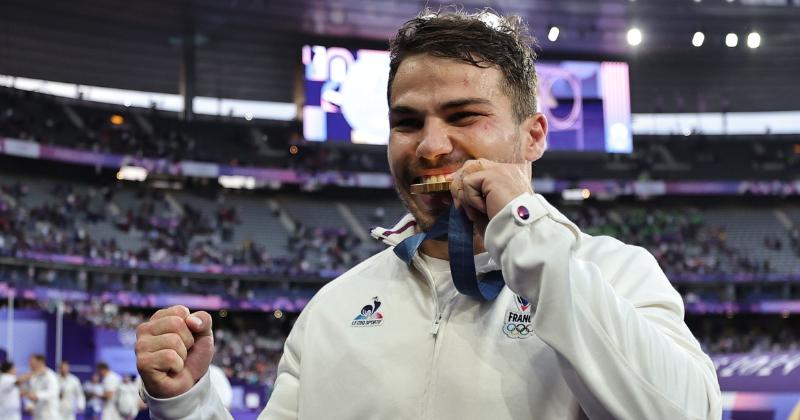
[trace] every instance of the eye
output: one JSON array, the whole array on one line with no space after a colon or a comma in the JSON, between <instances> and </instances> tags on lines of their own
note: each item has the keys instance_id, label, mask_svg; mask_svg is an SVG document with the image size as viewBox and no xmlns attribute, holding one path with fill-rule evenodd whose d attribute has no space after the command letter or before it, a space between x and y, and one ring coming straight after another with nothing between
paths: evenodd
<instances>
[{"instance_id":1,"label":"eye","mask_svg":"<svg viewBox=\"0 0 800 420\"><path fill-rule=\"evenodd\" d=\"M466 111L457 112L448 116L447 121L450 123L463 123L470 122L473 118L483 115L475 112Z\"/></svg>"},{"instance_id":2,"label":"eye","mask_svg":"<svg viewBox=\"0 0 800 420\"><path fill-rule=\"evenodd\" d=\"M391 129L408 130L420 129L422 126L422 121L418 119L414 118L404 118L406 119L392 120L390 124Z\"/></svg>"}]
</instances>

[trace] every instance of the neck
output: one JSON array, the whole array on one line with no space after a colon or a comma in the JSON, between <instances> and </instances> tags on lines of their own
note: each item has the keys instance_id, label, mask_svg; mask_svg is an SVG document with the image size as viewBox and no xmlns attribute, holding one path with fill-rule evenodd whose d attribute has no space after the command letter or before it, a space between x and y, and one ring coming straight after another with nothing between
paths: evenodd
<instances>
[{"instance_id":1,"label":"neck","mask_svg":"<svg viewBox=\"0 0 800 420\"><path fill-rule=\"evenodd\" d=\"M448 242L445 240L440 240L428 239L423 242L420 247L421 252L431 257L445 260L449 260ZM484 245L484 241L482 236L475 231L473 238L473 255L475 255L486 252Z\"/></svg>"}]
</instances>

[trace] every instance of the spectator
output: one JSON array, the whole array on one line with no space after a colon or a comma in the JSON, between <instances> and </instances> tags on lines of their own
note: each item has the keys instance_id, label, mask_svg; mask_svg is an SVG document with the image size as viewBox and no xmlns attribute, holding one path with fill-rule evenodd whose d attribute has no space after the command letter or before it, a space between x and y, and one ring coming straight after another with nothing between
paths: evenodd
<instances>
[{"instance_id":1,"label":"spectator","mask_svg":"<svg viewBox=\"0 0 800 420\"><path fill-rule=\"evenodd\" d=\"M139 396L138 389L138 385L133 376L129 375L125 375L122 379L122 383L119 385L115 400L115 405L121 417L126 420L130 420L135 419L143 405L143 402Z\"/></svg>"},{"instance_id":2,"label":"spectator","mask_svg":"<svg viewBox=\"0 0 800 420\"><path fill-rule=\"evenodd\" d=\"M76 420L76 414L85 410L86 402L84 394L79 379L70 372L70 364L66 361L62 361L59 367L59 374L58 378L59 382L60 396L59 407L62 420Z\"/></svg>"},{"instance_id":3,"label":"spectator","mask_svg":"<svg viewBox=\"0 0 800 420\"><path fill-rule=\"evenodd\" d=\"M7 361L0 364L0 419L11 420L22 420L19 384L16 375L16 370L13 363Z\"/></svg>"},{"instance_id":4,"label":"spectator","mask_svg":"<svg viewBox=\"0 0 800 420\"><path fill-rule=\"evenodd\" d=\"M84 384L84 391L88 399L85 417L88 420L99 420L102 414L103 406L103 401L102 397L103 393L103 387L98 373L94 373L91 377L91 379Z\"/></svg>"},{"instance_id":5,"label":"spectator","mask_svg":"<svg viewBox=\"0 0 800 420\"><path fill-rule=\"evenodd\" d=\"M101 420L125 420L118 410L116 402L117 394L122 383L122 379L119 374L113 372L105 362L101 362L96 365L96 370L102 385L102 393L101 398L103 401Z\"/></svg>"},{"instance_id":6,"label":"spectator","mask_svg":"<svg viewBox=\"0 0 800 420\"><path fill-rule=\"evenodd\" d=\"M29 364L31 371L31 375L26 377L28 384L28 389L21 392L22 396L26 398L30 401L33 420L51 420L59 418L59 383L56 373L45 365L45 356L41 354L35 354L30 357Z\"/></svg>"}]
</instances>

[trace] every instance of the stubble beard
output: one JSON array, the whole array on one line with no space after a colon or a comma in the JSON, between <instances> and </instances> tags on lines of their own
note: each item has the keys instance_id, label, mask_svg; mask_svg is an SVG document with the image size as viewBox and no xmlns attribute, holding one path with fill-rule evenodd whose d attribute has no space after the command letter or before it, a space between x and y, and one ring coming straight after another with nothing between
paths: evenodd
<instances>
[{"instance_id":1,"label":"stubble beard","mask_svg":"<svg viewBox=\"0 0 800 420\"><path fill-rule=\"evenodd\" d=\"M412 214L417 224L417 228L421 231L427 231L431 229L435 223L436 220L441 213L434 215L428 214L420 210L417 206L409 192L398 185L395 185L396 192L399 198L408 211ZM442 212L446 211L448 209L443 209Z\"/></svg>"}]
</instances>

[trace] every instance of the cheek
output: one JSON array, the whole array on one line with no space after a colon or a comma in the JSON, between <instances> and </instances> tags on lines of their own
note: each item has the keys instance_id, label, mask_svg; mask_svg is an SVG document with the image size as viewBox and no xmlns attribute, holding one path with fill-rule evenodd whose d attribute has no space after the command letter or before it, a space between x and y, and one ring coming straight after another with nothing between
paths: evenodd
<instances>
[{"instance_id":1,"label":"cheek","mask_svg":"<svg viewBox=\"0 0 800 420\"><path fill-rule=\"evenodd\" d=\"M508 154L515 155L515 146L518 133L514 130L497 123L491 120L486 120L477 124L471 134L472 140L465 145L470 155L478 157L484 157L493 160L506 161L510 158Z\"/></svg>"},{"instance_id":2,"label":"cheek","mask_svg":"<svg viewBox=\"0 0 800 420\"><path fill-rule=\"evenodd\" d=\"M476 143L478 145L484 150L489 149L497 150L498 146L502 148L502 144L504 143L507 136L492 120L486 120L488 121L481 122L478 127L478 132L480 137Z\"/></svg>"},{"instance_id":3,"label":"cheek","mask_svg":"<svg viewBox=\"0 0 800 420\"><path fill-rule=\"evenodd\" d=\"M387 150L387 157L390 168L393 174L396 174L399 170L401 173L401 168L406 164L409 157L414 155L415 148L411 142L405 139L401 139L391 138Z\"/></svg>"}]
</instances>

